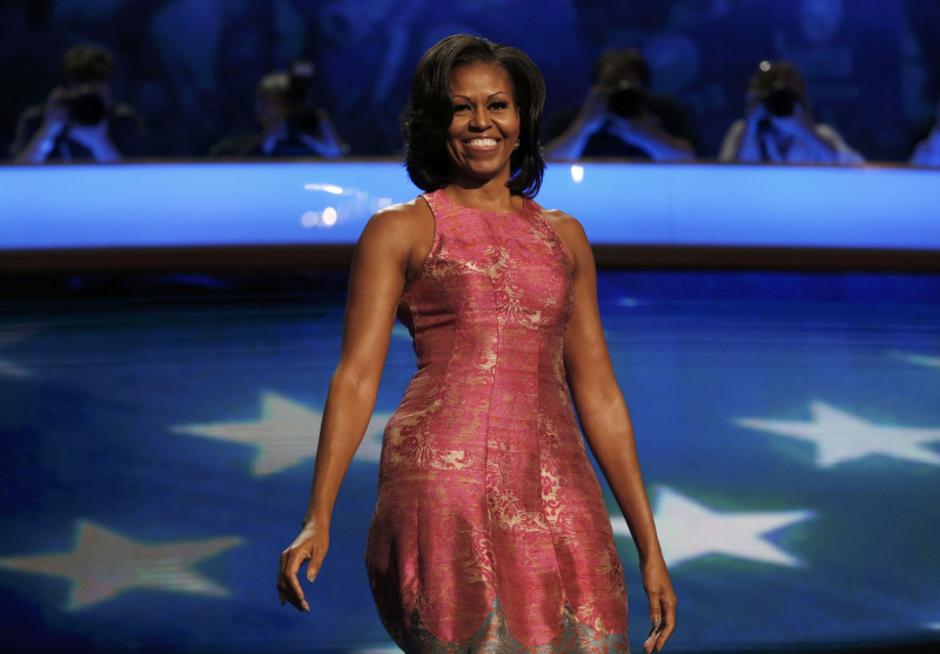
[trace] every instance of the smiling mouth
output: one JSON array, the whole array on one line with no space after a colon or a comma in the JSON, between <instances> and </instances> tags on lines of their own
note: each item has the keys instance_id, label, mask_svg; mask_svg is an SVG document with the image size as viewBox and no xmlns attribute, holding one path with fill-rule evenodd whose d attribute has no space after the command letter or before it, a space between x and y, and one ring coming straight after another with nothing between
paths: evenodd
<instances>
[{"instance_id":1,"label":"smiling mouth","mask_svg":"<svg viewBox=\"0 0 940 654\"><path fill-rule=\"evenodd\" d=\"M501 140L493 137L474 137L476 138L465 139L461 142L470 149L475 150L486 151L495 149Z\"/></svg>"}]
</instances>

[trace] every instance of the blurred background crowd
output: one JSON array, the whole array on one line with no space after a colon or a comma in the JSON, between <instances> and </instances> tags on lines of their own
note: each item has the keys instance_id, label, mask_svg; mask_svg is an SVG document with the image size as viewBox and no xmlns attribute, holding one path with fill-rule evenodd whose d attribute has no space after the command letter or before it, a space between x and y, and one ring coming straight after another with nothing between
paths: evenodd
<instances>
[{"instance_id":1,"label":"blurred background crowd","mask_svg":"<svg viewBox=\"0 0 940 654\"><path fill-rule=\"evenodd\" d=\"M445 8L430 0L270 0L8 0L0 5L0 139L11 162L93 161L108 162L139 158L197 158L395 156L402 148L399 120L417 57L446 33L471 32L524 48L542 68L549 91L542 134L546 158L614 157L658 161L714 160L748 162L848 164L881 161L940 167L940 131L937 127L940 74L940 0L669 0L622 2L555 0L539 3L481 0Z\"/></svg>"}]
</instances>

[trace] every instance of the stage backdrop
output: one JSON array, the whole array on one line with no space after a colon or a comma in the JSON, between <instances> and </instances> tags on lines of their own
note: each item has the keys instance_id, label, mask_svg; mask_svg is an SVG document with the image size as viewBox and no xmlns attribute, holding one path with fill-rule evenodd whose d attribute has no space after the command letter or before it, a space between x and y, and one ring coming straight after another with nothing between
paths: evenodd
<instances>
[{"instance_id":1,"label":"stage backdrop","mask_svg":"<svg viewBox=\"0 0 940 654\"><path fill-rule=\"evenodd\" d=\"M304 583L312 612L279 606L275 583L280 551L295 537L306 506L321 415L341 336L345 273L318 273L307 278L205 277L76 278L63 298L7 300L0 307L0 480L0 650L10 652L132 651L138 653L308 652L362 654L395 653L375 612L363 561L368 524L375 501L382 430L416 368L408 330L396 324L375 412L338 497L326 563L315 584ZM721 651L776 645L804 653L820 643L940 640L940 550L936 547L940 503L940 277L932 275L689 272L603 272L598 276L601 313L617 377L629 402L644 476L679 602L679 627L667 651ZM635 652L650 628L634 545L613 497L605 485L606 503L627 577Z\"/></svg>"},{"instance_id":2,"label":"stage backdrop","mask_svg":"<svg viewBox=\"0 0 940 654\"><path fill-rule=\"evenodd\" d=\"M444 3L433 0L274 0L267 2L208 0L47 0L40 2L22 0L2 3L0 15L0 148L10 142L17 114L29 104L42 101L55 81L59 55L74 42L92 40L113 48L119 60L118 96L141 109L151 125L151 151L158 155L202 155L222 137L252 129L253 88L262 75L299 57L311 58L318 68L317 92L357 154L394 153L400 146L398 119L419 54L440 37L460 31L478 34L525 48L545 72L549 91L545 128L553 132L578 107L588 86L595 57L607 47L640 46L652 65L655 89L677 95L692 110L698 130L701 155L714 156L725 130L743 111L745 84L760 59L789 58L804 70L818 117L837 126L850 143L871 159L907 160L916 137L929 128L940 91L940 2L933 0L658 0L577 2L573 0L460 0Z\"/></svg>"}]
</instances>

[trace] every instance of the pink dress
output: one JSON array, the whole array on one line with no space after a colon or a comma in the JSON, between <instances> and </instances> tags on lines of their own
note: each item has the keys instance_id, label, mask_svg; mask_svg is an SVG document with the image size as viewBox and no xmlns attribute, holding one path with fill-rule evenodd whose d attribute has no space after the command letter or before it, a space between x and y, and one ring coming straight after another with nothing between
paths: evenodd
<instances>
[{"instance_id":1,"label":"pink dress","mask_svg":"<svg viewBox=\"0 0 940 654\"><path fill-rule=\"evenodd\" d=\"M403 291L398 314L413 336L418 367L399 406L385 427L376 506L369 527L365 563L382 625L406 653L629 653L625 577L601 491L576 422L563 362L563 335L574 303L570 256L536 202L527 199L521 213L492 212L458 206L440 190L423 195L436 219L433 245L421 270Z\"/></svg>"}]
</instances>

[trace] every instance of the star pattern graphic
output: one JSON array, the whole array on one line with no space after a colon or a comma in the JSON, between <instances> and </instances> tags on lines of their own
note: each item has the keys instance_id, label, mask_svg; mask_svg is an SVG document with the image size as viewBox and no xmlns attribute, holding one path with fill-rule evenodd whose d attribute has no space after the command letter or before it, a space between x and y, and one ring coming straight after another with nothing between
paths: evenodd
<instances>
[{"instance_id":1,"label":"star pattern graphic","mask_svg":"<svg viewBox=\"0 0 940 654\"><path fill-rule=\"evenodd\" d=\"M38 330L38 326L28 325L19 325L12 327L4 327L0 328L0 349L16 344L30 337ZM31 372L25 368L16 364L6 359L0 358L0 377L24 378L32 376Z\"/></svg>"},{"instance_id":2,"label":"star pattern graphic","mask_svg":"<svg viewBox=\"0 0 940 654\"><path fill-rule=\"evenodd\" d=\"M397 322L393 325L392 334L395 337L402 338L411 341L412 337L405 325L401 323L396 321Z\"/></svg>"},{"instance_id":3,"label":"star pattern graphic","mask_svg":"<svg viewBox=\"0 0 940 654\"><path fill-rule=\"evenodd\" d=\"M940 428L917 428L878 424L870 422L820 401L813 401L810 405L812 420L808 422L752 418L737 418L734 423L747 428L769 432L776 435L810 442L816 445L815 461L818 467L827 468L840 463L878 454L904 460L940 466L940 455L923 446L928 443L940 440Z\"/></svg>"},{"instance_id":4,"label":"star pattern graphic","mask_svg":"<svg viewBox=\"0 0 940 654\"><path fill-rule=\"evenodd\" d=\"M806 520L814 516L814 512L805 510L766 512L722 512L713 510L668 487L661 487L657 493L654 517L664 557L668 565L673 566L710 554L721 554L738 558L792 567L803 566L802 561L763 538L768 533ZM619 514L611 517L614 535L632 537L625 519Z\"/></svg>"},{"instance_id":5,"label":"star pattern graphic","mask_svg":"<svg viewBox=\"0 0 940 654\"><path fill-rule=\"evenodd\" d=\"M261 391L261 416L259 420L192 424L172 426L170 431L255 446L257 452L253 460L251 472L257 478L280 472L315 456L322 417L321 413L272 391ZM391 414L387 412L375 412L372 417L354 460L376 463L380 460L382 437L385 424Z\"/></svg>"},{"instance_id":6,"label":"star pattern graphic","mask_svg":"<svg viewBox=\"0 0 940 654\"><path fill-rule=\"evenodd\" d=\"M934 356L912 353L904 353L897 355L903 360L911 364L940 369L940 356Z\"/></svg>"},{"instance_id":7,"label":"star pattern graphic","mask_svg":"<svg viewBox=\"0 0 940 654\"><path fill-rule=\"evenodd\" d=\"M130 589L140 588L223 597L230 593L227 589L193 569L194 565L242 542L239 537L224 537L201 540L182 540L156 544L149 544L133 540L89 521L79 520L74 549L70 552L0 558L0 567L21 571L58 576L69 579L72 584L65 609L71 611L82 609L111 599Z\"/></svg>"}]
</instances>

